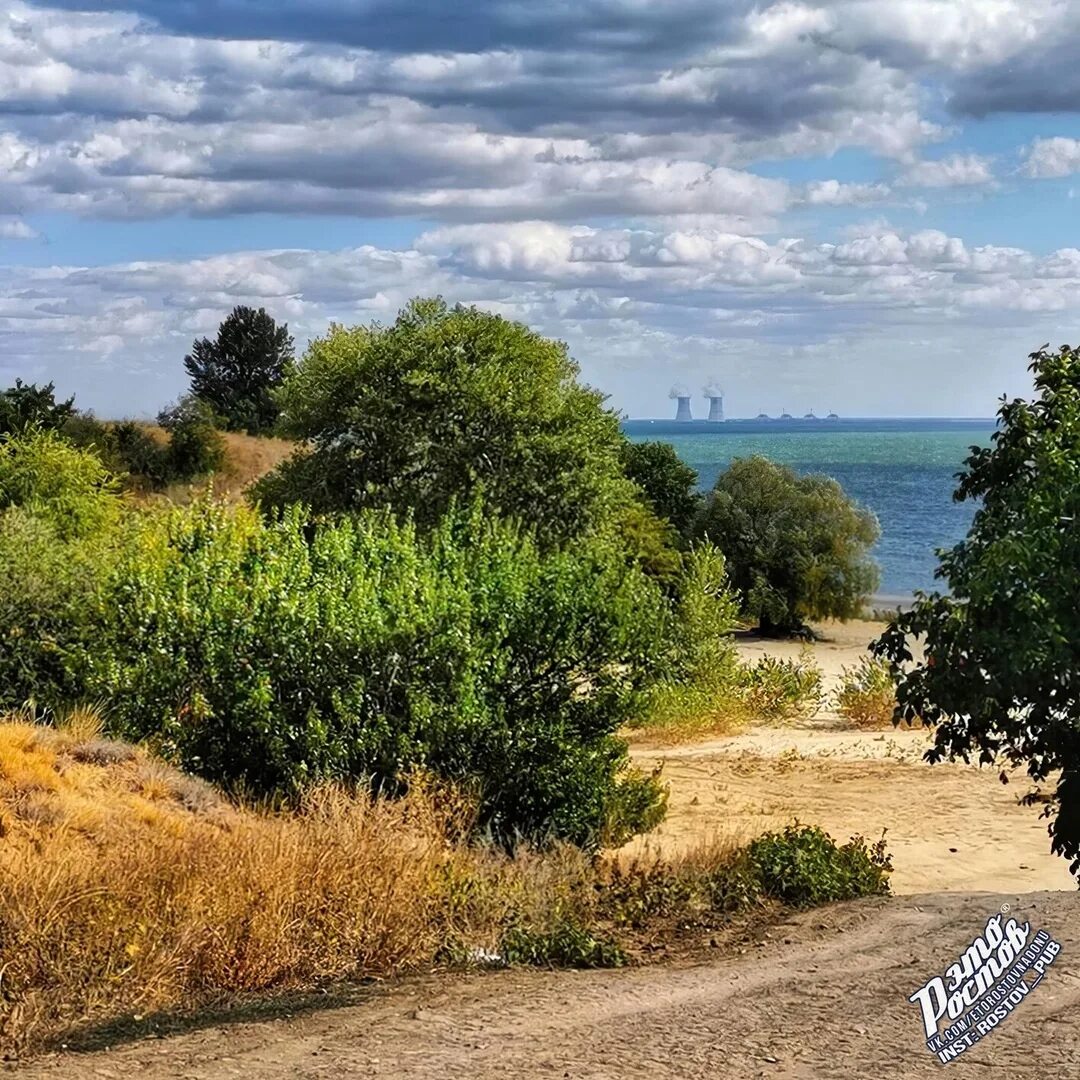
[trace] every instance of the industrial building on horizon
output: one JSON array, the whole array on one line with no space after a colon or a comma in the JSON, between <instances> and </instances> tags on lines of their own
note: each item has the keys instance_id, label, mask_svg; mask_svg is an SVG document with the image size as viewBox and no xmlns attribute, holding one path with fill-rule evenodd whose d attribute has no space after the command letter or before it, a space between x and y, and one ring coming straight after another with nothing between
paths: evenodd
<instances>
[{"instance_id":1,"label":"industrial building on horizon","mask_svg":"<svg viewBox=\"0 0 1080 1080\"><path fill-rule=\"evenodd\" d=\"M683 384L674 384L669 392L669 398L677 402L675 420L681 422L691 422L693 418L690 390ZM709 402L709 411L707 419L711 422L720 422L724 420L724 395L723 390L716 382L710 382L703 389L703 394Z\"/></svg>"},{"instance_id":2,"label":"industrial building on horizon","mask_svg":"<svg viewBox=\"0 0 1080 1080\"><path fill-rule=\"evenodd\" d=\"M724 401L724 391L716 381L710 381L703 389L703 395L709 402L708 422L725 422ZM693 422L692 394L684 384L674 384L669 392L669 398L677 402L675 422ZM754 419L763 422L776 420L783 421L792 421L797 418L785 409L775 418L764 412L759 412ZM800 418L805 421L817 421L821 419L811 409ZM830 411L824 419L830 421L837 421L841 418L837 413Z\"/></svg>"}]
</instances>

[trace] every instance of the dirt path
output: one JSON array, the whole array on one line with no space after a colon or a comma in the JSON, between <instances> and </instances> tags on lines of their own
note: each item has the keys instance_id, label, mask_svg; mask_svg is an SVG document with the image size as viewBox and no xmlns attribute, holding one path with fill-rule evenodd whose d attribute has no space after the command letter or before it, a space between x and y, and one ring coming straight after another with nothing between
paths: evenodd
<instances>
[{"instance_id":1,"label":"dirt path","mask_svg":"<svg viewBox=\"0 0 1080 1080\"><path fill-rule=\"evenodd\" d=\"M806 913L772 929L769 939L729 958L702 963L595 972L507 972L457 979L422 979L379 993L363 1005L269 1022L217 1027L87 1055L64 1055L18 1072L20 1078L123 1077L222 1080L233 1077L284 1078L408 1077L423 1080L510 1078L751 1078L875 1080L940 1076L941 1065L922 1045L922 1021L906 997L957 958L1002 903L1012 904L1012 913L1051 933L1063 950L1043 981L1001 1026L947 1068L950 1078L1005 1076L1013 1080L1046 1080L1080 1075L1080 903L1074 893L1010 896L944 894L852 903Z\"/></svg>"}]
</instances>

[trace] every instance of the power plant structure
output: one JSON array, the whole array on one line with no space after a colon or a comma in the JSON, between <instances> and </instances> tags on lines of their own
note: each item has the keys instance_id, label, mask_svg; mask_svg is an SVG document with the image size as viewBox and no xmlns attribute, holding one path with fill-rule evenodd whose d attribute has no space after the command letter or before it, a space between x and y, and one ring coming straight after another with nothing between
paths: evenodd
<instances>
[{"instance_id":1,"label":"power plant structure","mask_svg":"<svg viewBox=\"0 0 1080 1080\"><path fill-rule=\"evenodd\" d=\"M717 383L711 383L704 386L703 393L710 405L708 418L709 422L724 422L724 395L723 390Z\"/></svg>"},{"instance_id":2,"label":"power plant structure","mask_svg":"<svg viewBox=\"0 0 1080 1080\"><path fill-rule=\"evenodd\" d=\"M670 389L669 398L678 402L675 420L681 422L689 422L693 420L690 391L684 386L677 384Z\"/></svg>"}]
</instances>

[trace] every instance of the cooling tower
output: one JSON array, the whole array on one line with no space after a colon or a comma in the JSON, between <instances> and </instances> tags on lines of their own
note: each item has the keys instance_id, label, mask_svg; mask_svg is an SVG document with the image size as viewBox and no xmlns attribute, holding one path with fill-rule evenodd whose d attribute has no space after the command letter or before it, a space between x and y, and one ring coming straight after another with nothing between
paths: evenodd
<instances>
[{"instance_id":1,"label":"cooling tower","mask_svg":"<svg viewBox=\"0 0 1080 1080\"><path fill-rule=\"evenodd\" d=\"M722 394L717 396L709 396L708 398L710 405L708 420L715 422L724 421L723 400Z\"/></svg>"},{"instance_id":2,"label":"cooling tower","mask_svg":"<svg viewBox=\"0 0 1080 1080\"><path fill-rule=\"evenodd\" d=\"M691 399L690 396L677 396L677 410L675 419L678 421L692 421Z\"/></svg>"}]
</instances>

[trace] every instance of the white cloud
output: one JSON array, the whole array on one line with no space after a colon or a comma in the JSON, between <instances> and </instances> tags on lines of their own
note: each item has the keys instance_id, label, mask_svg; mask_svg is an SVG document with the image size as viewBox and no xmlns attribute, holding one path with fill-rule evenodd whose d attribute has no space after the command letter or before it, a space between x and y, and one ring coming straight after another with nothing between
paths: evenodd
<instances>
[{"instance_id":1,"label":"white cloud","mask_svg":"<svg viewBox=\"0 0 1080 1080\"><path fill-rule=\"evenodd\" d=\"M1024 174L1036 178L1058 178L1080 172L1080 139L1057 137L1036 139L1028 149L1023 168Z\"/></svg>"},{"instance_id":2,"label":"white cloud","mask_svg":"<svg viewBox=\"0 0 1080 1080\"><path fill-rule=\"evenodd\" d=\"M37 239L40 234L25 222L19 218L0 216L0 238L6 239L25 240Z\"/></svg>"},{"instance_id":3,"label":"white cloud","mask_svg":"<svg viewBox=\"0 0 1080 1080\"><path fill-rule=\"evenodd\" d=\"M903 185L930 188L966 186L985 186L994 182L991 159L973 153L965 154L957 153L940 159L916 161L905 171L900 180Z\"/></svg>"},{"instance_id":4,"label":"white cloud","mask_svg":"<svg viewBox=\"0 0 1080 1080\"><path fill-rule=\"evenodd\" d=\"M300 342L336 321L351 323L390 318L412 295L440 293L452 301L476 302L571 342L590 380L614 394L615 405L640 413L670 364L724 361L728 365L685 373L692 386L721 373L739 395L749 393L753 380L783 381L782 357L833 355L840 371L850 362L840 342L857 339L871 351L929 335L987 391L986 412L1003 386L985 387L978 354L964 355L960 342L998 329L997 348L1014 347L1013 359L1022 373L1025 353L1053 334L1062 314L1080 309L1080 251L1069 247L1043 257L1014 248L969 247L960 238L930 229L908 234L884 227L833 246L796 238L774 241L707 228L652 230L524 222L444 227L430 231L405 251L366 246L331 252L303 250L252 251L195 260L134 262L100 267L53 267L0 271L0 356L24 377L39 373L99 410L117 409L110 384L124 382L123 410L152 412L182 389L181 358L194 338L210 332L237 302L263 305L289 324ZM906 394L914 356L895 370L878 368L862 394L863 407L889 411L889 402ZM853 392L834 382L830 407L850 411ZM739 355L754 357L754 369L729 373Z\"/></svg>"}]
</instances>

